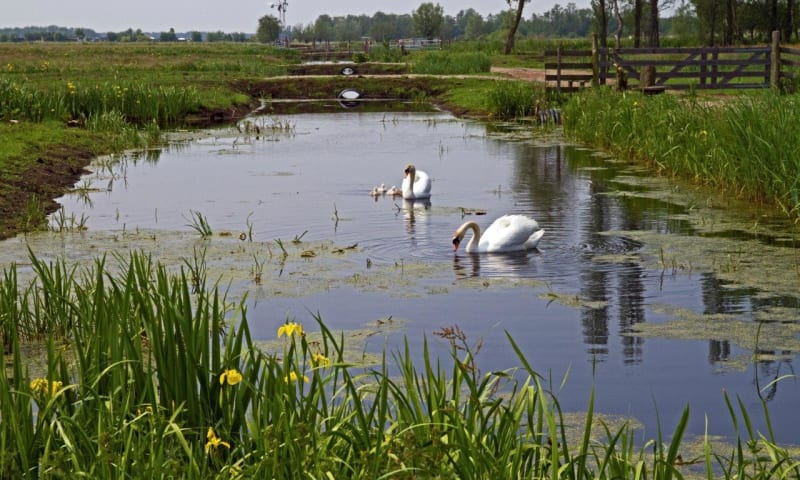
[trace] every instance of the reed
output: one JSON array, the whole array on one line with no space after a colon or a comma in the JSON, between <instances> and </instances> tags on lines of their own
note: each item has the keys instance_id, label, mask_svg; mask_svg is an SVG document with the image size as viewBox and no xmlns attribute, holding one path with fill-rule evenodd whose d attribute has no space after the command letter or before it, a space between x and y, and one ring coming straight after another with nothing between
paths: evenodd
<instances>
[{"instance_id":1,"label":"reed","mask_svg":"<svg viewBox=\"0 0 800 480\"><path fill-rule=\"evenodd\" d=\"M450 344L450 355L438 359L422 338L423 353L415 359L407 342L388 359L385 351L376 368L353 363L344 334L331 331L317 314L313 319L314 332L290 318L278 329L275 347L259 347L250 336L245 299L233 304L201 272L171 271L143 252L133 252L125 256L102 257L81 269L30 257L35 277L29 286L20 285L15 265L4 270L0 282L0 325L5 348L0 353L4 368L0 374L0 478L84 477L95 478L421 478L680 478L682 466L677 455L689 415L687 408L667 443L660 437L636 447L630 425L613 429L594 418L594 393L590 395L585 422L577 438L569 437L554 389L532 367L511 335L507 338L518 359L519 368L483 373L479 367L480 344L471 345L459 327L443 327L435 334ZM711 475L732 478L799 477L798 462L769 437L759 438L739 401L748 434L733 454L718 454L707 441L706 467ZM33 337L46 347L46 367L31 378L22 348ZM740 416L729 401L734 428ZM194 290L188 277L200 273ZM594 434L600 424L606 439Z\"/></svg>"},{"instance_id":2,"label":"reed","mask_svg":"<svg viewBox=\"0 0 800 480\"><path fill-rule=\"evenodd\" d=\"M620 94L607 89L595 89L573 97L563 108L564 131L570 137L624 156L649 162L657 168L707 185L712 188L746 199L774 203L790 216L800 216L800 97L767 92L740 96L722 101L704 101L691 94L683 96L671 95L646 96L636 93Z\"/></svg>"},{"instance_id":3,"label":"reed","mask_svg":"<svg viewBox=\"0 0 800 480\"><path fill-rule=\"evenodd\" d=\"M470 74L489 73L491 66L491 61L488 55L478 52L460 52L438 51L430 51L421 53L415 55L412 64L412 71L418 74L439 75Z\"/></svg>"},{"instance_id":4,"label":"reed","mask_svg":"<svg viewBox=\"0 0 800 480\"><path fill-rule=\"evenodd\" d=\"M162 126L178 124L189 113L199 108L198 92L193 88L163 87L131 82L118 83L107 82L91 85L68 81L60 87L42 89L34 88L7 78L0 78L0 118L15 119L25 119L37 122L49 120L72 120L84 122L98 116L113 114L120 116L129 124L142 126L152 122ZM108 124L108 119L91 120L101 125Z\"/></svg>"},{"instance_id":5,"label":"reed","mask_svg":"<svg viewBox=\"0 0 800 480\"><path fill-rule=\"evenodd\" d=\"M534 85L528 82L500 80L493 83L486 96L486 109L495 117L507 119L521 118L532 115L543 109L547 108L550 103L547 99L547 94L545 88L539 85Z\"/></svg>"}]
</instances>

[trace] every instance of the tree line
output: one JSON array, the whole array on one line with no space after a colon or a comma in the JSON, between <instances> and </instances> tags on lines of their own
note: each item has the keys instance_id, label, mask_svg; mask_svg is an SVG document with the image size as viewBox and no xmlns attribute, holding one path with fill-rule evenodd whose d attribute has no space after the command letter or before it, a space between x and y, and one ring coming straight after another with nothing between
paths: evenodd
<instances>
[{"instance_id":1,"label":"tree line","mask_svg":"<svg viewBox=\"0 0 800 480\"><path fill-rule=\"evenodd\" d=\"M668 38L670 43L683 42L687 44L724 45L767 42L773 30L780 30L784 43L798 39L798 6L795 0L682 0L680 4L673 0L591 0L590 8L578 8L575 3L555 4L548 12L524 14L524 6L530 0L506 0L509 8L500 12L483 16L472 8L459 11L456 15L445 15L439 3L424 2L410 13L400 14L377 12L372 15L320 16L308 24L284 25L274 16L266 15L257 20L256 34L191 31L180 34L171 29L165 32L149 33L131 29L120 32L99 33L91 29L55 27L0 28L0 41L43 41L101 40L125 42L148 41L224 41L241 42L252 41L271 42L280 38L303 42L356 41L367 38L379 42L415 37L438 38L453 40L488 40L505 42L507 51L512 47L514 38L585 38L596 32L603 46L613 41L616 46L658 46Z\"/></svg>"}]
</instances>

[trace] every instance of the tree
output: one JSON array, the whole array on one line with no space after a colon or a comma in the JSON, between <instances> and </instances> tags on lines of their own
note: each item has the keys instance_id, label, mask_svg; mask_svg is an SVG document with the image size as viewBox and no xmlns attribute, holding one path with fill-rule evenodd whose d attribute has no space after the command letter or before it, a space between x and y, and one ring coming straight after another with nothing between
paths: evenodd
<instances>
[{"instance_id":1,"label":"tree","mask_svg":"<svg viewBox=\"0 0 800 480\"><path fill-rule=\"evenodd\" d=\"M523 13L524 5L528 0L506 0L509 6L512 7L516 4L515 14L509 28L504 48L504 54L510 54L514 46L514 39Z\"/></svg>"},{"instance_id":2,"label":"tree","mask_svg":"<svg viewBox=\"0 0 800 480\"><path fill-rule=\"evenodd\" d=\"M275 17L271 15L265 15L259 19L256 34L256 39L262 43L271 43L279 39L281 28L280 21Z\"/></svg>"},{"instance_id":3,"label":"tree","mask_svg":"<svg viewBox=\"0 0 800 480\"><path fill-rule=\"evenodd\" d=\"M600 47L605 48L607 45L607 36L608 16L606 0L592 0L591 4L594 11L598 30L598 35L600 43ZM615 2L618 0L612 0Z\"/></svg>"},{"instance_id":4,"label":"tree","mask_svg":"<svg viewBox=\"0 0 800 480\"><path fill-rule=\"evenodd\" d=\"M478 39L484 34L485 28L483 17L472 9L469 10L474 13L466 15L466 20L464 28L464 38L473 40Z\"/></svg>"},{"instance_id":5,"label":"tree","mask_svg":"<svg viewBox=\"0 0 800 480\"><path fill-rule=\"evenodd\" d=\"M332 40L333 36L333 19L328 15L324 14L319 16L315 22L313 27L315 38L322 41L328 41Z\"/></svg>"},{"instance_id":6,"label":"tree","mask_svg":"<svg viewBox=\"0 0 800 480\"><path fill-rule=\"evenodd\" d=\"M352 15L349 15L345 17L336 17L334 20L334 36L337 41L354 41L359 39L362 35L360 29L360 23L357 17Z\"/></svg>"},{"instance_id":7,"label":"tree","mask_svg":"<svg viewBox=\"0 0 800 480\"><path fill-rule=\"evenodd\" d=\"M169 32L161 32L159 36L159 41L166 42L173 42L177 41L177 36L175 32L174 28L170 28Z\"/></svg>"},{"instance_id":8,"label":"tree","mask_svg":"<svg viewBox=\"0 0 800 480\"><path fill-rule=\"evenodd\" d=\"M436 6L432 3L422 3L412 14L414 30L417 34L427 39L432 39L440 34L444 20L443 8L437 2Z\"/></svg>"},{"instance_id":9,"label":"tree","mask_svg":"<svg viewBox=\"0 0 800 480\"><path fill-rule=\"evenodd\" d=\"M649 29L650 27L648 46L653 48L658 47L660 43L659 32L659 0L650 0L649 4L650 8L649 13Z\"/></svg>"},{"instance_id":10,"label":"tree","mask_svg":"<svg viewBox=\"0 0 800 480\"><path fill-rule=\"evenodd\" d=\"M198 31L191 31L190 34L191 41L194 42L201 43L202 41L202 33Z\"/></svg>"}]
</instances>

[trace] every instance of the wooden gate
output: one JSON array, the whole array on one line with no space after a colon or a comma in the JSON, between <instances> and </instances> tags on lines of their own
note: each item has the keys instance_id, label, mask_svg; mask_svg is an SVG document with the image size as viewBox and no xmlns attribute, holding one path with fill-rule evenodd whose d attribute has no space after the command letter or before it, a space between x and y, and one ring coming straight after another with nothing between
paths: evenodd
<instances>
[{"instance_id":1,"label":"wooden gate","mask_svg":"<svg viewBox=\"0 0 800 480\"><path fill-rule=\"evenodd\" d=\"M606 84L609 78L616 78L618 66L622 68L629 79L642 83L644 67L653 67L653 85L667 87L671 89L739 89L768 88L770 84L770 47L703 47L699 48L642 48L600 49L600 84ZM651 86L639 84L639 87Z\"/></svg>"}]
</instances>

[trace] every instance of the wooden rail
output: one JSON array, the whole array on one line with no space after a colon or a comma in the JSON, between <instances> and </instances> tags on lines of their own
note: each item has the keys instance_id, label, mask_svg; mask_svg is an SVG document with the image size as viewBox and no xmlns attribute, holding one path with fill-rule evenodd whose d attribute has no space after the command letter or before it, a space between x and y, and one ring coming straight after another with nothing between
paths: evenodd
<instances>
[{"instance_id":1,"label":"wooden rail","mask_svg":"<svg viewBox=\"0 0 800 480\"><path fill-rule=\"evenodd\" d=\"M591 50L566 50L558 49L545 51L545 81L551 87L561 91L572 91L591 85L615 84L622 88L637 88L646 91L656 92L668 89L682 90L689 89L747 89L778 88L781 81L800 81L800 49L779 45L779 32L773 32L772 43L766 46L741 47L655 48L598 48L596 36Z\"/></svg>"}]
</instances>

